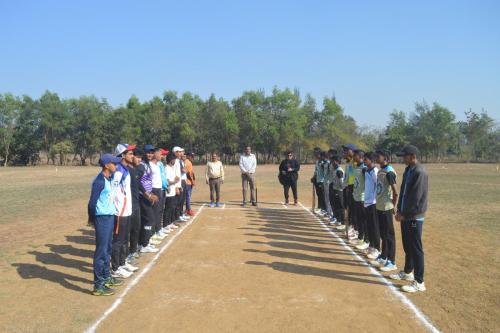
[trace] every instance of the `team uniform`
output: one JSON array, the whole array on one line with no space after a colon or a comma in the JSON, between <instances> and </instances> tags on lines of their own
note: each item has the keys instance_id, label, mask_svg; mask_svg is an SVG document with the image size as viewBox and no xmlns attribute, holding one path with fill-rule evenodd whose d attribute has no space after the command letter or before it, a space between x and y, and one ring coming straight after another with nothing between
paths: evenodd
<instances>
[{"instance_id":1,"label":"team uniform","mask_svg":"<svg viewBox=\"0 0 500 333\"><path fill-rule=\"evenodd\" d=\"M312 180L315 188L316 195L318 199L318 203L317 206L321 213L322 212L326 212L326 207L324 201L323 191L322 186L322 179L321 181L320 176L322 165L322 160L317 160L315 164L314 173Z\"/></svg>"},{"instance_id":2,"label":"team uniform","mask_svg":"<svg viewBox=\"0 0 500 333\"><path fill-rule=\"evenodd\" d=\"M368 251L368 257L371 259L377 259L380 253L380 237L378 221L376 209L376 189L378 168L374 167L370 169L366 169L364 174L365 178L365 193L364 204L366 216L367 224L367 229L370 246L370 251Z\"/></svg>"},{"instance_id":3,"label":"team uniform","mask_svg":"<svg viewBox=\"0 0 500 333\"><path fill-rule=\"evenodd\" d=\"M142 175L139 173L138 169L132 166L128 166L128 169L130 176L131 198L132 202L132 212L129 223L129 243L128 254L134 257L138 257L138 247L140 231L141 227L140 204L140 184L139 179Z\"/></svg>"},{"instance_id":4,"label":"team uniform","mask_svg":"<svg viewBox=\"0 0 500 333\"><path fill-rule=\"evenodd\" d=\"M93 270L94 272L94 292L105 289L105 283L111 279L110 262L112 251L112 242L115 216L118 211L115 199L115 192L112 186L112 179L106 177L101 173L93 180L91 193L88 205L88 212L89 222L93 224L95 228L95 232L96 246L94 254Z\"/></svg>"},{"instance_id":5,"label":"team uniform","mask_svg":"<svg viewBox=\"0 0 500 333\"><path fill-rule=\"evenodd\" d=\"M352 209L353 219L353 223L356 227L358 232L358 240L356 245L358 249L363 250L368 247L369 240L367 230L367 225L365 209L364 204L365 192L365 176L363 170L367 168L364 163L360 163L354 167L353 171L354 175L353 194L353 202Z\"/></svg>"},{"instance_id":6,"label":"team uniform","mask_svg":"<svg viewBox=\"0 0 500 333\"><path fill-rule=\"evenodd\" d=\"M329 181L330 179L329 190L329 196L331 204L333 211L333 216L336 223L338 229L341 229L344 224L344 204L343 187L344 171L338 164L336 167L332 164L330 164L331 167Z\"/></svg>"},{"instance_id":7,"label":"team uniform","mask_svg":"<svg viewBox=\"0 0 500 333\"><path fill-rule=\"evenodd\" d=\"M171 183L165 193L165 209L163 219L163 227L168 229L172 228L172 226L176 219L176 211L177 201L176 203L177 198L176 193L176 184L172 182L174 182L176 176L176 172L175 167L167 164L165 167L165 174L167 181Z\"/></svg>"},{"instance_id":8,"label":"team uniform","mask_svg":"<svg viewBox=\"0 0 500 333\"><path fill-rule=\"evenodd\" d=\"M330 174L331 164L329 160L323 160L320 167L319 180L322 186L323 194L323 199L325 207L325 211L328 217L333 218L333 212L330 200L330 186L331 178L330 180L331 175Z\"/></svg>"},{"instance_id":9,"label":"team uniform","mask_svg":"<svg viewBox=\"0 0 500 333\"><path fill-rule=\"evenodd\" d=\"M150 240L153 234L153 230L155 223L155 217L153 209L153 203L146 196L151 193L153 189L152 180L152 171L150 165L150 163L146 161L142 161L139 167L140 171L142 175L140 179L140 183L142 188L141 194L141 209L140 207L141 215L141 233L140 238L141 252L156 252L158 251L151 243L150 245Z\"/></svg>"},{"instance_id":10,"label":"team uniform","mask_svg":"<svg viewBox=\"0 0 500 333\"><path fill-rule=\"evenodd\" d=\"M394 205L392 201L393 195L391 185L396 185L396 173L391 165L387 165L380 169L377 175L376 200L377 215L378 219L380 234L382 241L382 248L379 260L378 261L382 267L383 272L398 269L395 265L395 253L396 251L395 236L393 221L393 211Z\"/></svg>"}]
</instances>

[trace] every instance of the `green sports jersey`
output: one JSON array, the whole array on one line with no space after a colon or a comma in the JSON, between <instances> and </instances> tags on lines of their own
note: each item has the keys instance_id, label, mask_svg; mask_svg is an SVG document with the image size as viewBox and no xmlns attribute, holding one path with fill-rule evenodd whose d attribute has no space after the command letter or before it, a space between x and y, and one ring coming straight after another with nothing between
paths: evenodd
<instances>
[{"instance_id":1,"label":"green sports jersey","mask_svg":"<svg viewBox=\"0 0 500 333\"><path fill-rule=\"evenodd\" d=\"M344 178L344 170L339 166L336 167L338 168L334 168L332 164L331 179L332 185L334 190L338 191L342 191L343 190Z\"/></svg>"},{"instance_id":2,"label":"green sports jersey","mask_svg":"<svg viewBox=\"0 0 500 333\"><path fill-rule=\"evenodd\" d=\"M376 194L376 209L381 211L385 211L393 209L394 207L392 200L393 198L393 194L391 184L396 184L396 173L391 165L388 165L380 169L377 175Z\"/></svg>"},{"instance_id":3,"label":"green sports jersey","mask_svg":"<svg viewBox=\"0 0 500 333\"><path fill-rule=\"evenodd\" d=\"M362 163L354 167L353 172L354 176L353 191L353 199L358 202L364 202L365 176L364 178L363 169L367 167Z\"/></svg>"}]
</instances>

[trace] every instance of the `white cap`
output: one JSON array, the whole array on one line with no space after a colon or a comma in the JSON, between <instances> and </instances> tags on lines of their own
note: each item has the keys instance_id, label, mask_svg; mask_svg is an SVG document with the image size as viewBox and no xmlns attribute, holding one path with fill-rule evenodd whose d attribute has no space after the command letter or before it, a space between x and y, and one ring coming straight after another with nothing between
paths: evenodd
<instances>
[{"instance_id":1,"label":"white cap","mask_svg":"<svg viewBox=\"0 0 500 333\"><path fill-rule=\"evenodd\" d=\"M135 145L123 144L118 144L115 149L115 156L119 156L125 152L130 150L134 150L136 147Z\"/></svg>"},{"instance_id":2,"label":"white cap","mask_svg":"<svg viewBox=\"0 0 500 333\"><path fill-rule=\"evenodd\" d=\"M184 149L178 146L175 146L172 150L173 154L174 153L181 151L181 152L185 150Z\"/></svg>"}]
</instances>

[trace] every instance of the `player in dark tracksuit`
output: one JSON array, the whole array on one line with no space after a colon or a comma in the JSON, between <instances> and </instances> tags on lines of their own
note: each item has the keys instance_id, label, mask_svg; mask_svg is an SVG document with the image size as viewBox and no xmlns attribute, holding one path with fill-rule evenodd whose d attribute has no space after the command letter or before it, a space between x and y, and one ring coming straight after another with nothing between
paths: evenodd
<instances>
[{"instance_id":1,"label":"player in dark tracksuit","mask_svg":"<svg viewBox=\"0 0 500 333\"><path fill-rule=\"evenodd\" d=\"M143 169L138 168L141 162L142 156L142 152L138 150L134 150L134 161L128 168L131 178L132 206L132 213L129 225L129 255L127 260L132 261L132 258L140 258L140 253L138 249L139 238L141 226L140 199L140 193L143 189L141 184L139 180L142 176Z\"/></svg>"},{"instance_id":2,"label":"player in dark tracksuit","mask_svg":"<svg viewBox=\"0 0 500 333\"><path fill-rule=\"evenodd\" d=\"M428 177L427 173L423 167L418 161L419 150L414 145L407 145L395 155L402 157L404 162L407 166L404 172L400 191L400 195L397 206L396 220L401 222L401 227L403 246L405 253L405 269L398 274L390 275L391 279L413 281L410 285L403 286L402 290L406 292L421 292L426 290L424 282L424 254L422 240L422 232L425 214L427 210L428 200Z\"/></svg>"}]
</instances>

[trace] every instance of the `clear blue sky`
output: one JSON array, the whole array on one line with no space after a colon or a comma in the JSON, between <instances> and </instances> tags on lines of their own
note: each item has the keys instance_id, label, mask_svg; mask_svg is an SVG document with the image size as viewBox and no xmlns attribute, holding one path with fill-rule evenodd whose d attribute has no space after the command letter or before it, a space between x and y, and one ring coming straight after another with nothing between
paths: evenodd
<instances>
[{"instance_id":1,"label":"clear blue sky","mask_svg":"<svg viewBox=\"0 0 500 333\"><path fill-rule=\"evenodd\" d=\"M334 92L345 111L363 125L384 126L392 109L411 111L415 101L440 102L463 119L463 112L470 108L479 112L483 107L493 117L500 121L500 1L286 1L266 0L236 1L14 1L0 0L0 91L37 97L47 89L69 98L91 93L108 99L112 105L124 104L133 93L143 100L168 90L190 91L206 98L211 93L230 99L249 89L263 89L270 93L273 86L297 88L319 99Z\"/></svg>"}]
</instances>

